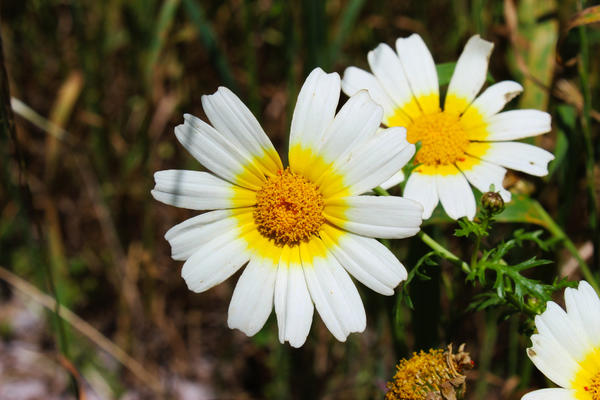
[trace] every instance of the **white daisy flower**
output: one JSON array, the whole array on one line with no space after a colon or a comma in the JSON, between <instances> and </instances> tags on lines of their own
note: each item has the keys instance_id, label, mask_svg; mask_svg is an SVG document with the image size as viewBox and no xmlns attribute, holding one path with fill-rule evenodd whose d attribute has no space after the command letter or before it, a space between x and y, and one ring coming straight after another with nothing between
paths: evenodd
<instances>
[{"instance_id":1,"label":"white daisy flower","mask_svg":"<svg viewBox=\"0 0 600 400\"><path fill-rule=\"evenodd\" d=\"M197 210L211 210L174 226L165 235L172 248L172 258L184 261L182 275L191 291L202 292L224 281L247 263L234 290L228 313L228 325L251 336L261 329L274 307L279 328L279 339L297 348L304 343L310 329L315 306L327 327L338 340L344 341L350 333L365 330L366 316L360 296L348 273L376 292L387 295L407 276L407 271L388 249L372 237L403 238L417 234L421 223L422 207L415 201L397 197L358 196L389 179L414 155L415 147L406 141L406 132L402 127L379 131L383 110L363 91L350 98L335 116L340 94L340 78L338 74L326 74L317 67L308 77L299 94L291 126L289 149L289 167L285 168L269 139L253 115L231 91L221 86L214 95L202 97L203 108L212 126L191 115L184 115L185 122L175 128L175 134L183 146L212 173L176 170L159 171L155 175L154 198L166 204Z\"/></svg>"},{"instance_id":2,"label":"white daisy flower","mask_svg":"<svg viewBox=\"0 0 600 400\"><path fill-rule=\"evenodd\" d=\"M587 282L581 281L578 289L566 288L565 293L566 312L554 302L548 302L546 312L536 317L535 322L538 332L531 337L532 347L527 350L528 356L540 371L561 388L544 389L531 392L522 397L522 400L600 400L600 299L592 287Z\"/></svg>"},{"instance_id":3,"label":"white daisy flower","mask_svg":"<svg viewBox=\"0 0 600 400\"><path fill-rule=\"evenodd\" d=\"M405 189L404 196L421 202L424 207L424 219L429 218L439 201L450 218L456 219L465 216L472 220L476 212L476 203L469 183L484 193L488 191L490 184L494 184L506 202L510 200L510 193L501 186L506 171L505 167L538 176L547 175L547 163L554 158L552 154L540 148L513 140L537 135L550 131L551 118L548 113L536 110L520 110L500 112L504 105L522 91L522 85L512 81L499 82L487 88L480 96L476 97L485 82L489 58L494 44L481 39L478 35L471 37L459 59L447 91L443 109L440 109L439 87L436 69L432 56L420 36L415 33L407 38L398 38L395 51L384 43L368 53L368 61L373 74L352 66L345 70L342 85L343 91L350 96L363 89L367 89L374 100L384 107L383 124L389 127L402 126L407 127L407 138L410 143L422 142L414 162L419 164L409 177Z\"/></svg>"}]
</instances>

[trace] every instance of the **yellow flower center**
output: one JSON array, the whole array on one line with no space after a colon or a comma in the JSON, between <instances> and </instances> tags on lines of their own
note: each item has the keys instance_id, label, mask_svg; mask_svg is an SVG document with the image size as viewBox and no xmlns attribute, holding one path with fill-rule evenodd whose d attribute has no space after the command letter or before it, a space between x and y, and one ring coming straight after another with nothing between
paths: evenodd
<instances>
[{"instance_id":1,"label":"yellow flower center","mask_svg":"<svg viewBox=\"0 0 600 400\"><path fill-rule=\"evenodd\" d=\"M397 365L397 371L394 377L394 386L388 393L388 398L393 399L419 400L424 399L431 389L438 391L439 389L438 384L439 380L437 377L439 371L443 372L446 368L443 350L439 349L434 350L430 349L428 354L421 350L420 354L414 353L412 358L408 360L404 359ZM390 396L392 392L396 397Z\"/></svg>"},{"instance_id":2,"label":"yellow flower center","mask_svg":"<svg viewBox=\"0 0 600 400\"><path fill-rule=\"evenodd\" d=\"M402 359L396 367L397 370L391 382L387 384L389 390L386 395L386 400L424 400L442 398L454 398L458 395L463 395L465 388L465 377L462 373L464 369L472 368L473 364L468 353L464 352L464 345L460 346L458 354L453 354L451 344L446 351L439 349L431 349L427 352L414 353L410 360Z\"/></svg>"},{"instance_id":3,"label":"yellow flower center","mask_svg":"<svg viewBox=\"0 0 600 400\"><path fill-rule=\"evenodd\" d=\"M590 385L584 387L584 390L591 395L591 399L594 400L600 400L600 370L592 379Z\"/></svg>"},{"instance_id":4,"label":"yellow flower center","mask_svg":"<svg viewBox=\"0 0 600 400\"><path fill-rule=\"evenodd\" d=\"M407 140L411 143L421 142L421 147L414 158L417 163L432 166L453 164L457 161L463 161L465 156L465 152L469 144L469 140L460 123L459 116L454 114L446 113L442 111L433 114L423 115L415 119L407 128Z\"/></svg>"},{"instance_id":5,"label":"yellow flower center","mask_svg":"<svg viewBox=\"0 0 600 400\"><path fill-rule=\"evenodd\" d=\"M580 368L573 379L571 387L575 389L576 392L575 397L579 400L600 400L600 347L593 347L581 361L578 361Z\"/></svg>"},{"instance_id":6,"label":"yellow flower center","mask_svg":"<svg viewBox=\"0 0 600 400\"><path fill-rule=\"evenodd\" d=\"M264 236L272 240L278 245L295 245L302 241L308 240L310 236L318 232L325 219L323 215L324 202L323 197L316 185L300 175L293 172L288 168L278 172L278 174L269 178L256 195L257 203L253 216L259 232Z\"/></svg>"}]
</instances>

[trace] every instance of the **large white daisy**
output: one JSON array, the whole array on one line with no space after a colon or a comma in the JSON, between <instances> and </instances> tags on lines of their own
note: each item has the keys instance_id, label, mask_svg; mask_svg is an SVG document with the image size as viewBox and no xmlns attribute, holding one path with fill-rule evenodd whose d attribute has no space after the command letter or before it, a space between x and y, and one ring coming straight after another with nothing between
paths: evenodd
<instances>
[{"instance_id":1,"label":"large white daisy","mask_svg":"<svg viewBox=\"0 0 600 400\"><path fill-rule=\"evenodd\" d=\"M551 130L549 113L536 110L519 110L499 112L508 102L522 91L522 85L512 81L503 81L490 86L476 98L485 81L489 59L494 43L483 40L477 35L470 38L457 63L441 110L437 72L432 56L420 36L415 33L407 38L398 38L395 51L383 43L368 53L368 61L373 74L355 67L346 68L342 83L342 90L350 96L363 89L367 89L374 100L384 107L383 124L389 127L402 126L407 128L407 140L412 143L422 142L415 158L418 167L414 169L406 184L404 196L421 202L424 207L423 218L429 218L439 201L450 217L455 219L466 216L472 220L476 211L475 199L468 182L483 192L488 191L490 184L494 184L506 202L510 200L510 193L502 188L505 167L538 176L547 175L547 163L554 158L552 154L540 148L513 140L538 135Z\"/></svg>"},{"instance_id":2,"label":"large white daisy","mask_svg":"<svg viewBox=\"0 0 600 400\"><path fill-rule=\"evenodd\" d=\"M202 292L224 281L247 263L234 290L228 313L228 327L239 329L250 336L261 329L274 307L279 328L279 339L297 348L304 343L311 327L314 305L327 327L338 340L344 341L350 332L363 332L366 322L365 311L359 294L348 273L376 292L387 295L408 275L405 268L386 247L373 238L403 238L416 234L421 223L422 207L416 201L395 197L359 196L390 178L414 155L415 146L407 142L404 128L378 130L384 111L363 91L351 97L335 116L340 93L340 76L315 69L308 77L300 92L292 120L289 147L289 167L284 168L276 151L254 116L232 92L222 86L215 94L202 97L203 108L212 126L191 115L184 115L185 122L175 128L175 134L183 146L212 173L180 170L159 171L155 175L154 198L166 204L197 210L213 210L189 219L170 229L165 236L172 248L172 258L184 261L182 275L191 291Z\"/></svg>"},{"instance_id":3,"label":"large white daisy","mask_svg":"<svg viewBox=\"0 0 600 400\"><path fill-rule=\"evenodd\" d=\"M592 287L587 282L581 281L577 289L567 288L565 294L566 312L554 302L549 302L544 313L536 317L535 322L538 332L531 337L532 347L526 351L532 361L541 372L561 388L553 388L534 391L523 396L521 400L600 400L600 299Z\"/></svg>"}]
</instances>

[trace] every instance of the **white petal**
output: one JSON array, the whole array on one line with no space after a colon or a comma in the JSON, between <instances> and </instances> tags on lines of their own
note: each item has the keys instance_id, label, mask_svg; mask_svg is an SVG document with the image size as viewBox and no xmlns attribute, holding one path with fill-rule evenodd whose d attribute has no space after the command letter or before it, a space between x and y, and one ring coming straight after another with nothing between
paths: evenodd
<instances>
[{"instance_id":1,"label":"white petal","mask_svg":"<svg viewBox=\"0 0 600 400\"><path fill-rule=\"evenodd\" d=\"M344 75L341 84L342 89L347 96L352 96L358 92L358 91L366 89L371 97L375 102L383 107L384 111L384 115L389 116L393 115L398 106L387 93L374 75L364 70L354 67L349 67L344 71Z\"/></svg>"},{"instance_id":2,"label":"white petal","mask_svg":"<svg viewBox=\"0 0 600 400\"><path fill-rule=\"evenodd\" d=\"M182 270L182 275L189 289L197 293L205 291L224 281L232 275L243 265L249 260L250 254L247 248L247 244L244 240L240 238L241 234L238 229L235 229L222 232L211 240L201 245L187 260L184 264Z\"/></svg>"},{"instance_id":3,"label":"white petal","mask_svg":"<svg viewBox=\"0 0 600 400\"><path fill-rule=\"evenodd\" d=\"M520 171L537 176L544 176L548 174L547 164L554 159L554 155L543 149L529 144L516 142L496 142L490 143L490 147L482 157L484 160L501 165L507 168Z\"/></svg>"},{"instance_id":4,"label":"white petal","mask_svg":"<svg viewBox=\"0 0 600 400\"><path fill-rule=\"evenodd\" d=\"M591 347L587 340L587 336L582 326L574 321L569 319L565 311L554 302L548 302L546 310L540 315L536 316L535 321L536 326L540 335L547 336L552 336L569 354L575 361L581 361L587 356L590 351Z\"/></svg>"},{"instance_id":5,"label":"white petal","mask_svg":"<svg viewBox=\"0 0 600 400\"><path fill-rule=\"evenodd\" d=\"M244 270L237 283L229 306L228 317L228 326L232 329L237 328L249 336L256 334L264 325L270 314L273 307L273 302L275 282L278 266L273 263L270 259L265 259L257 257L251 259L247 266Z\"/></svg>"},{"instance_id":6,"label":"white petal","mask_svg":"<svg viewBox=\"0 0 600 400\"><path fill-rule=\"evenodd\" d=\"M264 174L255 164L252 156L245 150L237 147L212 127L199 119L186 114L184 124L178 125L175 129L176 137L189 153L208 169L224 179L250 189L258 190L265 180Z\"/></svg>"},{"instance_id":7,"label":"white petal","mask_svg":"<svg viewBox=\"0 0 600 400\"><path fill-rule=\"evenodd\" d=\"M422 174L413 170L407 181L404 191L404 196L405 198L414 200L420 203L423 207L423 219L428 219L437 205L439 200L435 177L434 175Z\"/></svg>"},{"instance_id":8,"label":"white petal","mask_svg":"<svg viewBox=\"0 0 600 400\"><path fill-rule=\"evenodd\" d=\"M472 191L466 179L461 173L457 171L459 173L452 175L436 175L436 184L440 201L444 209L448 216L455 220L466 216L470 221L474 218L476 211L476 202Z\"/></svg>"},{"instance_id":9,"label":"white petal","mask_svg":"<svg viewBox=\"0 0 600 400\"><path fill-rule=\"evenodd\" d=\"M366 314L361 300L357 290L347 273L335 258L328 253L320 239L315 239L308 243L304 241L300 246L300 252L307 285L318 312L327 327L339 341L345 341L348 335L353 332L362 332L366 326ZM327 254L321 257L323 253Z\"/></svg>"},{"instance_id":10,"label":"white petal","mask_svg":"<svg viewBox=\"0 0 600 400\"><path fill-rule=\"evenodd\" d=\"M318 148L318 144L326 130L333 120L339 99L340 91L340 76L336 73L327 74L319 68L315 68L308 76L300 91L294 111L291 126L289 147L299 144L304 148Z\"/></svg>"},{"instance_id":11,"label":"white petal","mask_svg":"<svg viewBox=\"0 0 600 400\"><path fill-rule=\"evenodd\" d=\"M238 219L233 217L231 212L227 210L219 210L208 212L186 220L170 229L165 235L171 246L172 254L172 258L176 260L186 260L202 246L219 236L238 229L240 223Z\"/></svg>"},{"instance_id":12,"label":"white petal","mask_svg":"<svg viewBox=\"0 0 600 400\"><path fill-rule=\"evenodd\" d=\"M505 141L519 139L538 135L551 131L551 117L548 113L537 110L512 110L496 114L488 118L487 123L487 129L488 135L485 141Z\"/></svg>"},{"instance_id":13,"label":"white petal","mask_svg":"<svg viewBox=\"0 0 600 400\"><path fill-rule=\"evenodd\" d=\"M482 160L472 161L468 155L465 162L457 162L457 166L463 173L469 182L478 189L482 193L489 191L490 185L494 185L495 191L499 193L505 202L511 201L511 193L503 188L503 180L506 173L506 169L500 166L486 162ZM463 168L463 164L468 164L469 167Z\"/></svg>"},{"instance_id":14,"label":"white petal","mask_svg":"<svg viewBox=\"0 0 600 400\"><path fill-rule=\"evenodd\" d=\"M396 42L396 50L413 94L419 103L424 113L428 114L439 111L439 87L437 73L434 61L426 45L418 34L413 34L407 38L399 38ZM422 96L430 96L432 95L435 101L423 103Z\"/></svg>"},{"instance_id":15,"label":"white petal","mask_svg":"<svg viewBox=\"0 0 600 400\"><path fill-rule=\"evenodd\" d=\"M501 81L489 87L479 96L474 101L466 112L465 116L474 111L485 118L491 117L501 111L507 103L522 92L523 88L519 83L512 81Z\"/></svg>"},{"instance_id":16,"label":"white petal","mask_svg":"<svg viewBox=\"0 0 600 400\"><path fill-rule=\"evenodd\" d=\"M353 196L342 198L336 198L326 203L324 210L324 215L327 220L348 231L365 236L381 238L406 238L414 235L419 231L422 220L423 208L419 203L413 200L392 196L387 197L367 196Z\"/></svg>"},{"instance_id":17,"label":"white petal","mask_svg":"<svg viewBox=\"0 0 600 400\"><path fill-rule=\"evenodd\" d=\"M319 145L319 152L325 159L333 161L344 156L345 154L362 145L374 135L381 123L383 113L383 109L371 99L367 92L363 90L352 96L344 105L336 116L333 122L328 128Z\"/></svg>"},{"instance_id":18,"label":"white petal","mask_svg":"<svg viewBox=\"0 0 600 400\"><path fill-rule=\"evenodd\" d=\"M489 60L494 44L488 41L481 39L479 35L475 35L470 38L456 64L455 69L448 87L445 109L447 112L449 107L448 101L453 96L465 101L463 104L467 105L471 103L485 82ZM465 109L458 109L454 111L461 113Z\"/></svg>"},{"instance_id":19,"label":"white petal","mask_svg":"<svg viewBox=\"0 0 600 400\"><path fill-rule=\"evenodd\" d=\"M531 338L533 346L527 350L528 356L538 369L549 379L559 386L567 388L570 387L573 378L580 367L564 348L556 341L554 337L548 335L534 334Z\"/></svg>"},{"instance_id":20,"label":"white petal","mask_svg":"<svg viewBox=\"0 0 600 400\"><path fill-rule=\"evenodd\" d=\"M376 133L364 146L356 147L342 158L338 159L332 167L332 171L343 176L344 183L350 195L360 194L380 185L396 173L411 159L415 152L415 147L406 140L406 130L402 128L390 128ZM328 187L327 182L323 180L321 189L323 194L326 198L335 194L339 187L331 185Z\"/></svg>"},{"instance_id":21,"label":"white petal","mask_svg":"<svg viewBox=\"0 0 600 400\"><path fill-rule=\"evenodd\" d=\"M592 287L586 281L581 281L578 289L569 288L565 290L565 301L569 318L572 321L583 329L591 346L596 347L600 347L600 299Z\"/></svg>"},{"instance_id":22,"label":"white petal","mask_svg":"<svg viewBox=\"0 0 600 400\"><path fill-rule=\"evenodd\" d=\"M163 170L155 173L154 177L156 184L151 193L155 199L164 203L178 207L199 210L203 210L250 206L256 203L255 192L238 187L211 174L205 172L182 170Z\"/></svg>"},{"instance_id":23,"label":"white petal","mask_svg":"<svg viewBox=\"0 0 600 400\"><path fill-rule=\"evenodd\" d=\"M404 181L405 177L405 176L402 170L400 170L386 181L380 184L380 187L387 190L395 186Z\"/></svg>"},{"instance_id":24,"label":"white petal","mask_svg":"<svg viewBox=\"0 0 600 400\"><path fill-rule=\"evenodd\" d=\"M374 239L343 232L335 228L327 226L323 231L322 236L325 244L347 271L361 283L380 294L393 296L395 287L407 277L407 271L394 255L382 244Z\"/></svg>"},{"instance_id":25,"label":"white petal","mask_svg":"<svg viewBox=\"0 0 600 400\"><path fill-rule=\"evenodd\" d=\"M300 260L299 247L295 246L294 248L284 247L282 253L278 269L275 285L274 299L276 316L279 328L279 339L281 343L288 341L292 347L301 347L306 340L311 327L314 308L306 283Z\"/></svg>"},{"instance_id":26,"label":"white petal","mask_svg":"<svg viewBox=\"0 0 600 400\"><path fill-rule=\"evenodd\" d=\"M245 149L251 154L259 158L257 161L261 165L263 169L273 174L282 168L282 163L277 153L270 140L252 113L236 95L228 89L224 87L220 87L213 95L204 95L201 99L205 113L213 126L239 148ZM191 119L196 117L189 116Z\"/></svg>"},{"instance_id":27,"label":"white petal","mask_svg":"<svg viewBox=\"0 0 600 400\"><path fill-rule=\"evenodd\" d=\"M368 60L370 67L380 84L380 85L400 109L405 104L413 100L413 95L399 58L395 51L387 44L381 43L373 50L368 53Z\"/></svg>"},{"instance_id":28,"label":"white petal","mask_svg":"<svg viewBox=\"0 0 600 400\"><path fill-rule=\"evenodd\" d=\"M528 393L521 398L521 400L578 400L573 390L558 388L552 388L546 389L538 390Z\"/></svg>"},{"instance_id":29,"label":"white petal","mask_svg":"<svg viewBox=\"0 0 600 400\"><path fill-rule=\"evenodd\" d=\"M278 266L274 291L274 305L278 327L278 333L279 341L283 344L286 340L286 312L287 314L288 284L289 266L286 254L289 254L289 248L284 248L282 252L281 258Z\"/></svg>"}]
</instances>

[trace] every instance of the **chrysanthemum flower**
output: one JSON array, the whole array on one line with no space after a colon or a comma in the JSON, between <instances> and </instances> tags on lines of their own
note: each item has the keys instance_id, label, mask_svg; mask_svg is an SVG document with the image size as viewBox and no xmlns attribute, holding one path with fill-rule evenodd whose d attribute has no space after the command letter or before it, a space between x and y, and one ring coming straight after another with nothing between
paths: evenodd
<instances>
[{"instance_id":1,"label":"chrysanthemum flower","mask_svg":"<svg viewBox=\"0 0 600 400\"><path fill-rule=\"evenodd\" d=\"M464 352L464 344L459 347L457 355L453 353L452 345L448 346L447 350L437 349L431 349L427 352L421 350L418 354L414 353L410 359L403 359L396 365L396 372L391 381L387 383L388 391L385 396L385 400L454 400L463 398L466 390L466 381L465 370L472 368L474 364L468 352Z\"/></svg>"},{"instance_id":2,"label":"chrysanthemum flower","mask_svg":"<svg viewBox=\"0 0 600 400\"><path fill-rule=\"evenodd\" d=\"M184 261L182 275L191 291L202 292L224 281L247 263L235 287L228 312L228 325L251 336L261 329L274 307L279 328L279 339L297 348L304 343L310 329L315 306L327 327L338 340L344 341L349 333L363 331L366 323L365 311L359 294L348 273L376 292L387 295L408 275L405 268L386 247L373 238L402 238L417 234L421 223L422 207L417 202L397 197L359 196L393 176L414 154L415 146L407 142L404 128L378 130L384 110L363 91L350 98L335 116L340 93L340 76L315 69L308 77L300 92L292 120L289 147L289 167L284 168L276 151L254 116L230 90L221 87L214 95L202 97L203 108L212 126L191 115L184 115L185 122L175 128L175 134L183 146L212 173L176 170L159 171L155 175L154 198L167 204L195 210L211 210L173 227L165 235L172 248L172 258Z\"/></svg>"},{"instance_id":3,"label":"chrysanthemum flower","mask_svg":"<svg viewBox=\"0 0 600 400\"><path fill-rule=\"evenodd\" d=\"M591 286L587 282L581 281L578 289L566 288L565 293L566 312L554 302L548 302L546 312L536 317L535 322L538 332L531 337L532 347L527 350L528 356L540 371L549 379L562 388L553 388L534 391L523 396L521 400L600 400L600 299Z\"/></svg>"},{"instance_id":4,"label":"chrysanthemum flower","mask_svg":"<svg viewBox=\"0 0 600 400\"><path fill-rule=\"evenodd\" d=\"M404 196L418 201L424 206L424 218L429 218L439 201L450 218L456 219L466 216L472 220L476 211L476 204L469 182L483 193L493 184L498 188L505 201L510 201L510 193L502 188L505 167L538 176L547 175L547 163L554 158L552 154L540 148L513 140L537 135L550 131L550 114L536 110L519 110L499 112L508 102L522 91L522 85L512 81L499 82L487 88L480 96L476 97L485 82L488 64L493 44L476 36L471 37L457 63L441 110L437 72L432 56L420 36L415 34L396 41L396 52L383 43L368 54L368 61L373 74L355 67L345 69L342 85L343 92L349 95L366 88L374 100L384 107L383 123L388 127L403 126L407 128L407 140L412 143L422 142L414 161L418 165L406 182Z\"/></svg>"}]
</instances>

